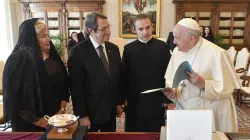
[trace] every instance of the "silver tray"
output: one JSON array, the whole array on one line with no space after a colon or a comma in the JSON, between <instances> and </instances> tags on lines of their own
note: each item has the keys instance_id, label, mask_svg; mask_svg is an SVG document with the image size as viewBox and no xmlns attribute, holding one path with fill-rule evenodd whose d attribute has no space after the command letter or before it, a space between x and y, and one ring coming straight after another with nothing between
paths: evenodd
<instances>
[{"instance_id":1,"label":"silver tray","mask_svg":"<svg viewBox=\"0 0 250 140\"><path fill-rule=\"evenodd\" d=\"M77 121L79 117L74 116L76 115L68 114L57 114L59 115L55 115L51 117L50 117L46 115L44 117L48 122L48 123L54 127L58 128L58 132L66 132L67 130L67 128L66 127L70 125L71 125Z\"/></svg>"}]
</instances>

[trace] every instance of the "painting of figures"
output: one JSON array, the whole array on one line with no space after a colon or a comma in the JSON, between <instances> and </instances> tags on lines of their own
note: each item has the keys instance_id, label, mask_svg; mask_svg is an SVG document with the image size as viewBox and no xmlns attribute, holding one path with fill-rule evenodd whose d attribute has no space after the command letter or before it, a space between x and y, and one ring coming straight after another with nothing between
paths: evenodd
<instances>
[{"instance_id":1,"label":"painting of figures","mask_svg":"<svg viewBox=\"0 0 250 140\"><path fill-rule=\"evenodd\" d=\"M149 15L150 19L152 23L153 31L153 36L155 37L159 37L159 26L160 20L159 22L160 10L160 0L120 0L120 37L127 38L134 38L136 37L136 33L134 29L133 22L134 17L139 14L145 14Z\"/></svg>"}]
</instances>

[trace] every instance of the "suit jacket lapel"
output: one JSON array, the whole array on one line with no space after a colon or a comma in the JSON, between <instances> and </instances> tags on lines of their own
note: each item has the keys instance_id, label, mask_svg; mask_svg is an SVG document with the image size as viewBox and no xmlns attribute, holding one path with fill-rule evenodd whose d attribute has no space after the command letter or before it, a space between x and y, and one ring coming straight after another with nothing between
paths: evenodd
<instances>
[{"instance_id":1,"label":"suit jacket lapel","mask_svg":"<svg viewBox=\"0 0 250 140\"><path fill-rule=\"evenodd\" d=\"M108 44L110 43L105 42L105 44L106 52L109 64L110 76L111 80L112 78L111 79L112 76L112 54L110 46Z\"/></svg>"},{"instance_id":2,"label":"suit jacket lapel","mask_svg":"<svg viewBox=\"0 0 250 140\"><path fill-rule=\"evenodd\" d=\"M109 64L111 64L111 57L112 59L111 55L111 51L109 46L108 43L105 42L105 44L106 52Z\"/></svg>"},{"instance_id":3,"label":"suit jacket lapel","mask_svg":"<svg viewBox=\"0 0 250 140\"><path fill-rule=\"evenodd\" d=\"M89 45L85 46L87 47L88 46L91 51L92 54L93 52L93 56L99 61L100 61L100 58L96 51L96 50L93 45L90 39L91 38L86 39L86 41L87 41Z\"/></svg>"},{"instance_id":4,"label":"suit jacket lapel","mask_svg":"<svg viewBox=\"0 0 250 140\"><path fill-rule=\"evenodd\" d=\"M98 67L101 67L102 70L106 72L104 73L107 73L107 77L108 75L107 71L106 71L102 61L101 60L99 56L96 51L96 50L93 45L90 39L91 38L86 39L86 41L87 41L89 45L85 46L90 48L87 48L91 50L90 53L92 53L88 55L90 56L89 58L93 57L93 61L98 61L96 62L92 62L98 64L97 68ZM105 42L105 47L107 56L109 60L109 64L110 74L111 72L111 68L110 65L112 56L111 58L110 53L110 48L106 44Z\"/></svg>"}]
</instances>

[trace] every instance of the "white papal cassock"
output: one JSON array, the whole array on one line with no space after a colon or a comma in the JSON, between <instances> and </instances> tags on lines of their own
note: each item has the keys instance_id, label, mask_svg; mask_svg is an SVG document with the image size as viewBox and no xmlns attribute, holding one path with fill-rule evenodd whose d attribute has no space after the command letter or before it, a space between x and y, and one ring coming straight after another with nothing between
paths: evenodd
<instances>
[{"instance_id":1,"label":"white papal cassock","mask_svg":"<svg viewBox=\"0 0 250 140\"><path fill-rule=\"evenodd\" d=\"M173 79L176 71L179 65L184 61L188 61L192 67L194 71L204 78L205 82L205 89L200 89L190 83L186 80L182 81L179 85L177 89L177 99L171 99L175 102L176 101L176 109L181 110L191 110L208 109L213 111L215 122L215 127L217 131L228 132L237 132L238 130L236 109L234 100L232 94L234 90L240 87L239 81L233 68L233 65L229 59L227 55L226 51L220 48L214 44L200 37L198 42L192 49L187 52L182 52L175 48L168 66L165 76L167 86L172 86Z\"/></svg>"}]
</instances>

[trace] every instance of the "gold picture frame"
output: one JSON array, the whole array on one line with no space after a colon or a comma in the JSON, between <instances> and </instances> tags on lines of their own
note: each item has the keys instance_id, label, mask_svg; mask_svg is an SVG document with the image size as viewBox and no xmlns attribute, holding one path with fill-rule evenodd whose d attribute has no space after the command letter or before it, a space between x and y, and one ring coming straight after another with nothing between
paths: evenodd
<instances>
[{"instance_id":1,"label":"gold picture frame","mask_svg":"<svg viewBox=\"0 0 250 140\"><path fill-rule=\"evenodd\" d=\"M120 20L119 27L119 31L120 37L125 38L136 38L137 36L134 30L133 23L133 19L136 15L141 14L148 14L150 17L152 23L153 29L153 36L157 38L159 37L160 15L160 0L119 0L119 22Z\"/></svg>"}]
</instances>

